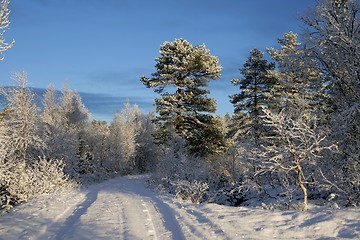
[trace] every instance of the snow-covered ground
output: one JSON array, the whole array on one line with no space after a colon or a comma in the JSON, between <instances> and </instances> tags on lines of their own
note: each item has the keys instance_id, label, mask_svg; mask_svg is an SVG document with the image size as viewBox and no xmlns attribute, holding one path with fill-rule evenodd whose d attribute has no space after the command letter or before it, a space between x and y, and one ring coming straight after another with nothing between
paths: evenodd
<instances>
[{"instance_id":1,"label":"snow-covered ground","mask_svg":"<svg viewBox=\"0 0 360 240\"><path fill-rule=\"evenodd\" d=\"M307 212L268 210L252 207L230 207L213 204L205 204L195 205L188 202L181 202L173 199L169 196L156 194L144 186L145 176L130 176L116 178L87 188L66 193L60 195L44 196L17 207L9 213L0 215L0 239L132 239L265 239L360 239L360 210L353 208L339 209L335 210L323 207L314 207Z\"/></svg>"}]
</instances>

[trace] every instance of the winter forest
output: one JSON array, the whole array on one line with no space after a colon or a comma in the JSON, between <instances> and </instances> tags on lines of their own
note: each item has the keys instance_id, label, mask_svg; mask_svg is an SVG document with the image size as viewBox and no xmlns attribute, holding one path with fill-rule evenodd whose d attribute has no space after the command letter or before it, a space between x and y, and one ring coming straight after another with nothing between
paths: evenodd
<instances>
[{"instance_id":1,"label":"winter forest","mask_svg":"<svg viewBox=\"0 0 360 240\"><path fill-rule=\"evenodd\" d=\"M115 115L111 123L92 119L79 94L67 86L60 92L50 85L43 96L37 96L28 83L26 71L12 75L17 87L1 87L0 92L4 100L0 114L0 204L2 209L9 209L38 195L55 192L124 175L149 174L148 185L194 203L210 202L234 206L247 205L255 199L265 202L267 198L274 200L268 208L307 210L309 201L320 200L327 202L329 198L341 207L358 207L360 202L360 6L356 0L324 0L318 2L311 12L301 19L307 27L300 33L288 32L278 38L279 48L255 49L251 50L245 62L239 64L239 78L229 79L238 93L229 96L229 101L233 104L234 112L223 116L216 116L216 101L210 97L209 83L220 78L222 68L217 56L213 56L205 45L194 46L182 37L162 44L151 76L138 77L145 87L159 95L154 101L154 112L144 114L137 105L126 104ZM9 0L1 0L0 23L0 47L1 61L6 61L2 54L10 50L15 43L5 37L10 24L10 11Z\"/></svg>"}]
</instances>

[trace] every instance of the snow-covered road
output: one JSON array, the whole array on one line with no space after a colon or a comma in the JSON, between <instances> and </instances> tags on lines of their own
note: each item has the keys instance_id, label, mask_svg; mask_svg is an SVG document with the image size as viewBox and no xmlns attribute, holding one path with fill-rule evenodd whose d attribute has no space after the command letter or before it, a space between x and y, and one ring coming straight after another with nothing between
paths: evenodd
<instances>
[{"instance_id":1,"label":"snow-covered road","mask_svg":"<svg viewBox=\"0 0 360 240\"><path fill-rule=\"evenodd\" d=\"M58 239L185 239L172 209L162 201L151 191L144 186L143 181L143 177L123 177L121 178L113 179L90 187L84 190L78 191L55 197L51 199L39 199L40 202L32 201L25 205L21 206L12 213L19 219L13 222L16 225L10 225L14 218L6 222L6 218L10 217L10 215L1 216L0 221L0 239Z\"/></svg>"},{"instance_id":2,"label":"snow-covered road","mask_svg":"<svg viewBox=\"0 0 360 240\"><path fill-rule=\"evenodd\" d=\"M285 212L264 210L259 208L238 208L207 204L196 205L186 202L173 201L170 197L156 194L144 186L145 176L133 176L113 179L82 190L77 190L55 196L43 196L36 200L31 201L14 209L11 213L0 215L0 239L126 239L253 239L358 239L360 232L360 213L358 209L333 210L324 208L320 208L306 212L289 211Z\"/></svg>"}]
</instances>

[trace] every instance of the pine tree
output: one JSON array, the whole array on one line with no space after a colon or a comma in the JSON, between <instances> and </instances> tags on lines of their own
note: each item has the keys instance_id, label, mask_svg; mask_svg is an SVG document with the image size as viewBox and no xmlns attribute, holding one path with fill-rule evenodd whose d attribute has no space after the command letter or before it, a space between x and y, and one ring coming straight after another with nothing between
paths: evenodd
<instances>
[{"instance_id":1,"label":"pine tree","mask_svg":"<svg viewBox=\"0 0 360 240\"><path fill-rule=\"evenodd\" d=\"M217 57L211 55L209 50L203 45L193 46L187 41L183 39L177 39L173 42L166 42L160 46L160 57L156 58L156 67L157 71L153 73L151 78L143 77L140 79L145 85L161 95L161 97L155 99L156 111L158 115L154 119L160 130L157 135L158 143L165 143L171 129L174 128L175 132L182 137L187 140L189 147L193 153L201 155L211 154L219 150L224 144L223 137L217 129L216 121L210 113L216 112L216 101L207 96L210 92L207 88L209 81L220 78L221 65L219 66Z\"/></svg>"},{"instance_id":2,"label":"pine tree","mask_svg":"<svg viewBox=\"0 0 360 240\"><path fill-rule=\"evenodd\" d=\"M270 107L274 105L274 101L270 102L270 98L274 98L275 93L273 92L274 79L268 77L267 72L274 69L274 63L268 63L267 60L263 59L263 53L257 49L253 49L250 53L250 55L240 72L244 78L234 79L231 81L235 86L239 86L241 92L230 96L231 102L235 108L234 113L235 113L233 125L232 127L234 136L239 131L251 136L254 141L255 146L259 146L259 142L262 134L263 129L261 117L261 107Z\"/></svg>"},{"instance_id":3,"label":"pine tree","mask_svg":"<svg viewBox=\"0 0 360 240\"><path fill-rule=\"evenodd\" d=\"M302 44L298 42L298 35L292 32L284 34L283 38L278 39L279 44L281 45L281 49L268 48L267 50L269 54L275 62L277 68L269 71L268 76L274 79L279 83L276 91L281 98L281 103L278 107L283 108L286 104L290 104L294 98L300 97L308 100L310 105L319 107L320 104L324 105L329 101L326 92L326 86L321 79L321 72L318 63L310 54L310 50L305 48Z\"/></svg>"}]
</instances>

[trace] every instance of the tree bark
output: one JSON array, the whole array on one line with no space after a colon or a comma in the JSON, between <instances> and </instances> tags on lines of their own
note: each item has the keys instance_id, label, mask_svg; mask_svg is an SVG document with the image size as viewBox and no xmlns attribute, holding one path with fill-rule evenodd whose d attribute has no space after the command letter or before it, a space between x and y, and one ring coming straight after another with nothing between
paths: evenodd
<instances>
[{"instance_id":1,"label":"tree bark","mask_svg":"<svg viewBox=\"0 0 360 240\"><path fill-rule=\"evenodd\" d=\"M301 166L298 165L296 169L297 174L297 178L300 189L301 188L303 195L304 200L303 201L304 206L304 210L307 210L308 208L307 190L303 181L303 174Z\"/></svg>"}]
</instances>

